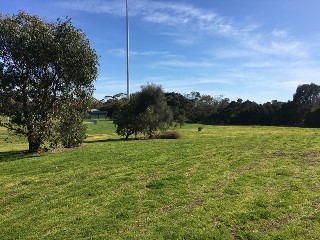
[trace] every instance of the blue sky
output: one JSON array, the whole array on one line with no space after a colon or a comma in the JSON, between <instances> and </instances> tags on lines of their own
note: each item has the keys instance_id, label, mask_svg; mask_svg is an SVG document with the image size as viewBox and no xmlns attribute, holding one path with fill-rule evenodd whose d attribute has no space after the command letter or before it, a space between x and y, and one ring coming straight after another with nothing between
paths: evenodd
<instances>
[{"instance_id":1,"label":"blue sky","mask_svg":"<svg viewBox=\"0 0 320 240\"><path fill-rule=\"evenodd\" d=\"M239 98L252 100L262 103L276 99L283 101L291 100L298 85L313 82L320 85L320 13L320 0L170 0L129 0L130 16L131 80L131 93L139 90L140 86L149 82L161 85L165 91L174 91L184 94L194 91L215 96L222 95L233 100ZM84 31L99 55L99 75L95 85L95 97L101 100L104 96L126 91L125 22L125 0L9 0L1 0L0 11L6 14L14 14L21 10L37 15L48 21L52 21L67 16L71 17L74 25Z\"/></svg>"}]
</instances>

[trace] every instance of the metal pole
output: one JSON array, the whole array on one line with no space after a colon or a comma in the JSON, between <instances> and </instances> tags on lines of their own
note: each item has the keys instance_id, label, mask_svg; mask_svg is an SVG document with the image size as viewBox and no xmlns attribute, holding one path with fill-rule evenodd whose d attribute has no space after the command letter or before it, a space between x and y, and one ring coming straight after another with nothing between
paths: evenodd
<instances>
[{"instance_id":1,"label":"metal pole","mask_svg":"<svg viewBox=\"0 0 320 240\"><path fill-rule=\"evenodd\" d=\"M130 101L130 87L129 83L130 75L130 70L129 53L129 22L128 5L128 0L126 0L126 42L127 58L127 90L127 97Z\"/></svg>"}]
</instances>

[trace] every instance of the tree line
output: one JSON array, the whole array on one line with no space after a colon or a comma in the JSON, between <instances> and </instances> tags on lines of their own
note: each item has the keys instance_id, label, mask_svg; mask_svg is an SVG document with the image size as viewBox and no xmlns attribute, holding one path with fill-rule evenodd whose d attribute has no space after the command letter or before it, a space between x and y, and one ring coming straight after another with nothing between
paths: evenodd
<instances>
[{"instance_id":1,"label":"tree line","mask_svg":"<svg viewBox=\"0 0 320 240\"><path fill-rule=\"evenodd\" d=\"M239 99L232 101L222 96L217 97L213 97L209 95L202 95L198 92L192 92L189 94L184 94L173 92L164 93L166 104L170 109L172 113L173 121L180 123L184 122L221 125L254 125L277 126L317 127L320 127L320 86L313 83L307 84L299 85L293 95L293 99L286 102L274 100L271 102L260 104L253 101ZM124 102L126 98L125 94L117 94L101 101L96 101L95 105L99 110L107 111L110 118L117 120L117 113L123 111ZM141 100L141 105L146 104Z\"/></svg>"}]
</instances>

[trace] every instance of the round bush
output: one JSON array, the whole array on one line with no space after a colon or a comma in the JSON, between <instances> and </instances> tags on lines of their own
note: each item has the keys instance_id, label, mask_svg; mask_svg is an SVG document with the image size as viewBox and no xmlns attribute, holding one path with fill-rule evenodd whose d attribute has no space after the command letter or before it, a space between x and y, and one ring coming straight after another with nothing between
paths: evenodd
<instances>
[{"instance_id":1,"label":"round bush","mask_svg":"<svg viewBox=\"0 0 320 240\"><path fill-rule=\"evenodd\" d=\"M171 131L173 132L168 132L164 133L159 136L160 139L177 139L181 138L181 137L180 133L179 133L175 131Z\"/></svg>"}]
</instances>

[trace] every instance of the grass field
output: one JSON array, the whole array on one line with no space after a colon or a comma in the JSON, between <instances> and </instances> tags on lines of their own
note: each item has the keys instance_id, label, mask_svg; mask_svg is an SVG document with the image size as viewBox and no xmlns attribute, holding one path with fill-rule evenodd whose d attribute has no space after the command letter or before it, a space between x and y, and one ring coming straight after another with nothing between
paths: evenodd
<instances>
[{"instance_id":1,"label":"grass field","mask_svg":"<svg viewBox=\"0 0 320 240\"><path fill-rule=\"evenodd\" d=\"M26 155L21 151L27 149L26 143L21 139L11 136L5 141L6 131L0 128L0 239L320 239L320 129L313 129L266 127L204 126L201 132L197 132L199 125L187 125L180 129L183 138L176 140L150 140L124 141L114 134L114 127L110 121L99 121L97 125L88 122L88 137L85 144L79 149L48 153Z\"/></svg>"}]
</instances>

